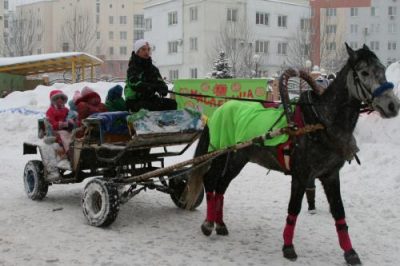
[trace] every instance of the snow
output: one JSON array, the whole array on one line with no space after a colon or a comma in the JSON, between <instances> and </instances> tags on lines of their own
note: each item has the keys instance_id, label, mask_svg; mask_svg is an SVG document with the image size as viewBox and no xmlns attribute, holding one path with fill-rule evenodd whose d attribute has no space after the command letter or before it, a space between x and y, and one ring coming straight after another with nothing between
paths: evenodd
<instances>
[{"instance_id":1,"label":"snow","mask_svg":"<svg viewBox=\"0 0 400 266\"><path fill-rule=\"evenodd\" d=\"M33 55L17 57L0 57L0 67L16 64L30 63L49 60L54 59L65 58L83 55L89 57L95 61L102 62L104 62L102 60L92 55L86 53L78 52L66 52L64 53L51 53L47 54Z\"/></svg>"},{"instance_id":2,"label":"snow","mask_svg":"<svg viewBox=\"0 0 400 266\"><path fill-rule=\"evenodd\" d=\"M311 215L305 211L307 207L305 201L297 223L294 242L299 258L295 263L282 258L282 234L290 191L290 177L273 171L266 175L267 170L250 163L232 183L226 194L225 219L231 234L226 237L218 236L204 237L199 228L205 216L205 201L197 211L187 212L175 207L168 195L151 190L138 195L122 206L117 219L111 226L105 229L89 226L82 213L81 194L87 180L80 184L52 185L45 199L40 202L32 201L25 196L22 179L24 166L28 160L39 159L37 155L22 155L22 142L36 142L37 126L36 121L47 108L49 91L54 88L61 89L71 98L76 89L91 86L105 98L107 92L115 83L82 83L72 85L56 84L52 87L40 86L33 91L15 92L0 101L1 141L0 195L0 265L289 265L344 265L343 255L339 246L334 225L323 190L318 182L316 200L317 214ZM400 265L399 253L400 241L400 207L398 203L400 192L400 165L398 161L400 126L400 117L384 120L374 113L361 117L355 133L360 149L359 156L363 165L346 164L341 171L341 187L352 243L365 265ZM192 156L194 146L182 156L168 159L167 164L182 161Z\"/></svg>"}]
</instances>

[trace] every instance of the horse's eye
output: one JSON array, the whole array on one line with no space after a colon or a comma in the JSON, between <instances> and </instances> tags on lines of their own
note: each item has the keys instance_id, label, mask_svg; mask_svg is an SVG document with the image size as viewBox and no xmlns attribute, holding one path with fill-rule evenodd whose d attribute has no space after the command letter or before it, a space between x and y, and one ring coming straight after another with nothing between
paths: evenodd
<instances>
[{"instance_id":1,"label":"horse's eye","mask_svg":"<svg viewBox=\"0 0 400 266\"><path fill-rule=\"evenodd\" d=\"M366 77L370 74L366 71L363 71L361 72L362 76Z\"/></svg>"}]
</instances>

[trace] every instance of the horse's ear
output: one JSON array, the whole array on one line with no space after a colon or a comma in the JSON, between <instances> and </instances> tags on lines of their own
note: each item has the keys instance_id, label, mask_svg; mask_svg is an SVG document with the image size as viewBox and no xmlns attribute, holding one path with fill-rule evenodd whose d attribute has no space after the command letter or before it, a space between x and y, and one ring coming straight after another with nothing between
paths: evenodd
<instances>
[{"instance_id":1,"label":"horse's ear","mask_svg":"<svg viewBox=\"0 0 400 266\"><path fill-rule=\"evenodd\" d=\"M364 43L362 48L369 51L370 50L368 46L365 44Z\"/></svg>"},{"instance_id":2,"label":"horse's ear","mask_svg":"<svg viewBox=\"0 0 400 266\"><path fill-rule=\"evenodd\" d=\"M351 59L355 59L356 58L356 54L354 50L346 43L348 42L345 42L346 49L348 54Z\"/></svg>"}]
</instances>

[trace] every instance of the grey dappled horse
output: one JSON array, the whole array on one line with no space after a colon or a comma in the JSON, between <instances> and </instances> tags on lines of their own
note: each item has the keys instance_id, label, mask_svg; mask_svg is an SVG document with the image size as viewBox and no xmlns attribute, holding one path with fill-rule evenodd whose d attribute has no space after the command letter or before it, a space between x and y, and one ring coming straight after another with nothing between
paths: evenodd
<instances>
[{"instance_id":1,"label":"grey dappled horse","mask_svg":"<svg viewBox=\"0 0 400 266\"><path fill-rule=\"evenodd\" d=\"M291 192L286 223L283 234L284 241L283 250L284 257L294 261L297 257L293 244L293 239L297 216L300 212L302 201L309 178L319 178L326 194L335 223L340 246L343 250L346 262L352 265L362 264L351 243L345 218L345 214L340 191L339 171L346 161L358 151L353 134L359 115L362 103L366 103L384 118L391 118L398 115L400 105L399 100L393 93L393 84L387 82L385 75L385 68L373 52L365 45L361 49L354 51L346 44L347 51L349 56L348 61L339 73L337 77L321 95L313 91L306 91L301 94L298 103L302 110L303 119L305 124L311 124L322 123L326 129L294 138L291 153ZM231 180L236 177L245 165L250 161L272 170L284 171L277 160L277 148L253 145L244 149L219 156L206 165L193 171L189 180L185 200L189 209L204 185L207 195L207 216L201 228L205 235L210 235L216 223L216 234L227 235L228 231L223 219L223 206L224 194ZM195 157L207 153L209 142L209 131L206 126L196 150Z\"/></svg>"}]
</instances>

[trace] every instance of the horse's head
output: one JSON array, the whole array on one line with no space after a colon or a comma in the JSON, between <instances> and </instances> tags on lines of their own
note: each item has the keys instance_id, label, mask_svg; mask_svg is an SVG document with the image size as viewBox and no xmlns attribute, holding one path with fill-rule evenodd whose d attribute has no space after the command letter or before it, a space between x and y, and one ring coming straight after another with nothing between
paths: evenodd
<instances>
[{"instance_id":1,"label":"horse's head","mask_svg":"<svg viewBox=\"0 0 400 266\"><path fill-rule=\"evenodd\" d=\"M390 118L398 115L400 106L400 101L393 92L393 83L387 82L385 74L385 68L375 54L365 45L360 49L355 51L346 44L346 48L349 55L348 64L352 70L350 74L347 78L347 83L349 87L350 94L357 99L368 104L376 111L378 111L383 118Z\"/></svg>"}]
</instances>

